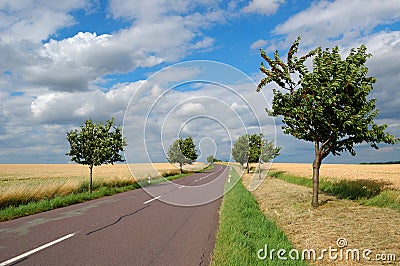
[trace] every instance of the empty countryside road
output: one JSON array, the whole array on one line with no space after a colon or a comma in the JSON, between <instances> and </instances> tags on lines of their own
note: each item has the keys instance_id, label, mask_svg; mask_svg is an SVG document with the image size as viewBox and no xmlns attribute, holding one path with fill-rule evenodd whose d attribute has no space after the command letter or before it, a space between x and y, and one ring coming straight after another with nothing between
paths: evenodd
<instances>
[{"instance_id":1,"label":"empty countryside road","mask_svg":"<svg viewBox=\"0 0 400 266\"><path fill-rule=\"evenodd\" d=\"M209 265L215 241L215 235L217 230L219 210L224 183L228 176L229 168L219 165L215 165L214 169L199 173L177 180L147 187L147 192L143 189L135 190L18 219L0 223L0 265Z\"/></svg>"}]
</instances>

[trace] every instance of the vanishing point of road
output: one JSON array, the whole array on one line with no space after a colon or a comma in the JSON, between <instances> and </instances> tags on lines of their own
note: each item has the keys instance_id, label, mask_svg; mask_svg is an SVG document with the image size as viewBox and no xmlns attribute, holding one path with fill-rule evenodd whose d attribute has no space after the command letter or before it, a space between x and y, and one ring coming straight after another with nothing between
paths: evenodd
<instances>
[{"instance_id":1,"label":"vanishing point of road","mask_svg":"<svg viewBox=\"0 0 400 266\"><path fill-rule=\"evenodd\" d=\"M221 165L215 165L214 169L201 173L197 173L171 182L167 182L107 197L9 221L0 223L0 265L209 265L215 241L215 237L218 226L219 210L224 185L229 169Z\"/></svg>"}]
</instances>

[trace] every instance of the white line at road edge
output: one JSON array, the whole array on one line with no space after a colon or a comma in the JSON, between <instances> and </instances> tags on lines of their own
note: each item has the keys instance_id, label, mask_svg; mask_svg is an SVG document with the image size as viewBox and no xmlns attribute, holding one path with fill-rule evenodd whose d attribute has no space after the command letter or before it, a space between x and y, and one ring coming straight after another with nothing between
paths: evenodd
<instances>
[{"instance_id":1,"label":"white line at road edge","mask_svg":"<svg viewBox=\"0 0 400 266\"><path fill-rule=\"evenodd\" d=\"M146 204L158 199L162 197L160 196L158 196L154 198L144 202L143 204Z\"/></svg>"},{"instance_id":2,"label":"white line at road edge","mask_svg":"<svg viewBox=\"0 0 400 266\"><path fill-rule=\"evenodd\" d=\"M75 235L75 233L73 233L53 241L47 244L41 246L37 248L32 250L13 258L1 263L0 262L0 266L5 266L13 263L18 261L35 253L46 248L56 244L69 238Z\"/></svg>"}]
</instances>

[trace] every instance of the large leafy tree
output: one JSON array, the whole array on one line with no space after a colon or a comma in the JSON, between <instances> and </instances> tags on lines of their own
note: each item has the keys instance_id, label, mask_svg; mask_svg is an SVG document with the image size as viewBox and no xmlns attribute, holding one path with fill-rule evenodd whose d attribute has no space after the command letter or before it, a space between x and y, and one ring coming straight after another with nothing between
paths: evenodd
<instances>
[{"instance_id":1,"label":"large leafy tree","mask_svg":"<svg viewBox=\"0 0 400 266\"><path fill-rule=\"evenodd\" d=\"M112 164L116 162L123 162L123 156L119 153L123 151L126 144L125 140L122 136L122 131L120 127L114 127L114 118L104 123L98 122L99 123L94 122L90 119L86 120L84 125L80 126L80 130L75 129L67 133L67 139L70 145L70 152L65 155L71 156L71 161L84 165L88 165L90 170L89 191L91 194L92 190L92 183L93 167L105 164Z\"/></svg>"},{"instance_id":2,"label":"large leafy tree","mask_svg":"<svg viewBox=\"0 0 400 266\"><path fill-rule=\"evenodd\" d=\"M169 149L167 154L167 158L170 163L178 163L180 167L180 171L182 175L183 171L183 168L182 170L184 164L192 164L198 157L194 142L192 137L189 137L184 139L180 138L174 141L171 145Z\"/></svg>"},{"instance_id":3,"label":"large leafy tree","mask_svg":"<svg viewBox=\"0 0 400 266\"><path fill-rule=\"evenodd\" d=\"M266 84L274 82L283 90L273 89L274 97L272 103L272 109L267 112L273 116L283 116L283 130L285 134L289 134L299 139L314 142L315 157L313 164L313 189L312 206L318 207L319 172L322 160L330 154L337 155L347 150L351 155L355 155L354 145L359 143L366 142L377 149L377 144L381 142L392 144L399 140L385 131L387 125L376 125L373 120L379 114L375 106L376 99L366 99L373 88L376 79L367 75L368 71L366 64L367 59L371 56L364 45L356 49L352 49L347 57L343 60L338 47L323 50L319 47L298 58L294 55L298 52L300 36L289 49L286 64L282 61L277 51L272 59L261 49L261 56L268 64L267 68L262 62L260 69L266 76L258 85L257 91L261 90ZM313 58L312 69L307 68L305 64L309 58Z\"/></svg>"}]
</instances>

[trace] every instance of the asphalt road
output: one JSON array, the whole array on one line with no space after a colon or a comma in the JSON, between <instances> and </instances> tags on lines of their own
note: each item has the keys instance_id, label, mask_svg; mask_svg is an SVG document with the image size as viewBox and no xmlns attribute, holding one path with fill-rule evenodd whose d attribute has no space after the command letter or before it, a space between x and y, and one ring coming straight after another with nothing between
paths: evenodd
<instances>
[{"instance_id":1,"label":"asphalt road","mask_svg":"<svg viewBox=\"0 0 400 266\"><path fill-rule=\"evenodd\" d=\"M217 164L214 169L203 173L197 173L175 181L151 186L123 193L14 220L0 223L0 265L209 265L215 241L215 237L218 225L218 214L223 192L223 186L228 174L228 168Z\"/></svg>"}]
</instances>

